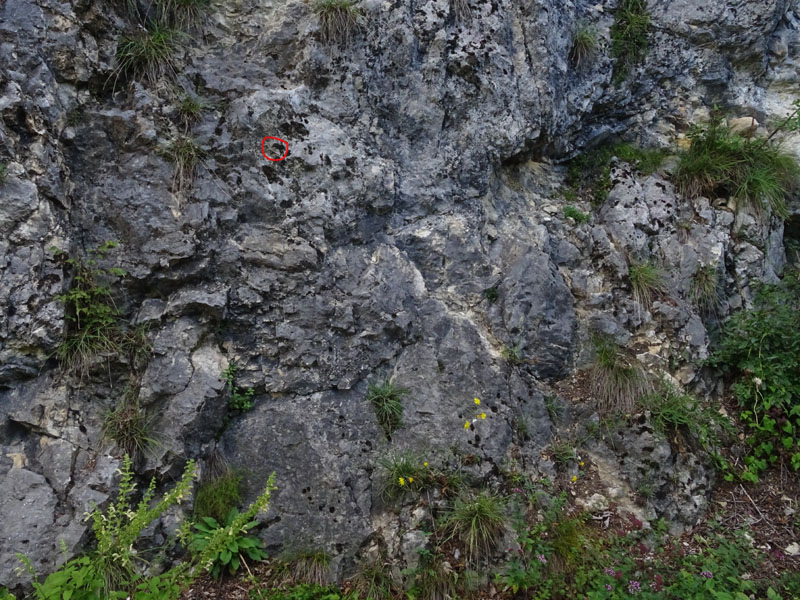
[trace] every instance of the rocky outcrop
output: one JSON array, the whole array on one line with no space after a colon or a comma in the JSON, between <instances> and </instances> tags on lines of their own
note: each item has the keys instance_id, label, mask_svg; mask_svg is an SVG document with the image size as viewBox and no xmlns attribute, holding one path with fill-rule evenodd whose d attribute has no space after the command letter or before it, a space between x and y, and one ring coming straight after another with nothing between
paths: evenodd
<instances>
[{"instance_id":1,"label":"rocky outcrop","mask_svg":"<svg viewBox=\"0 0 800 600\"><path fill-rule=\"evenodd\" d=\"M130 16L86 3L59 4L44 0L7 0L0 9L0 160L8 165L0 188L0 432L0 585L20 584L13 552L24 551L42 573L54 567L59 539L75 550L86 532L83 512L109 498L120 454L102 436L103 415L120 401L131 365L122 357L103 356L80 384L61 374L53 357L65 329L64 305L55 297L70 287L71 271L51 248L80 255L110 239L120 243L106 260L128 272L114 292L124 318L148 326L153 356L137 380L138 400L153 418L159 445L141 468L167 482L189 457L205 458L213 447L245 472L249 500L275 469L279 486L263 533L273 550L290 545L322 548L347 560L390 516L377 495L380 456L408 447L434 455L478 455L482 478L513 454L529 473L550 473L553 465L540 453L554 434L544 399L550 385L588 363L587 336L601 330L638 349L641 360L704 392L714 387L691 364L708 353L707 318L691 302L691 279L702 265L719 270L722 284L716 319L747 302L751 279L775 280L783 266L782 226L739 216L715 198L688 203L673 190L666 172L643 178L631 165L616 163L609 198L586 225L563 218L563 168L551 164L617 134L662 146L682 138L689 123L721 103L759 120L784 113L796 84L798 14L788 1L653 2L649 57L622 85L614 86L608 39L615 3L470 1L472 20L459 20L446 0L390 5L364 1L365 23L350 48L321 45L316 20L307 3L239 0L216 7L181 51L176 86L209 102L191 129L177 115L178 96L166 81L153 86L115 78L114 57L121 32L131 28ZM691 460L658 454L656 481L683 481L654 508L677 523L692 523L702 509L708 475ZM403 427L385 441L365 397L368 383L388 377L407 388ZM630 260L655 260L666 266L669 293L648 307L636 304L625 275ZM186 132L203 152L189 185L180 185L167 158L169 144ZM233 359L240 365L236 385L255 390L253 411L229 415L221 373ZM577 68L569 62L572 32L580 21L596 27L601 47L593 62ZM291 150L283 162L267 163L258 148L266 135L286 138ZM465 431L476 396L483 400L488 419ZM617 467L635 484L640 464L631 458ZM519 418L529 425L524 441L513 432Z\"/></svg>"}]
</instances>

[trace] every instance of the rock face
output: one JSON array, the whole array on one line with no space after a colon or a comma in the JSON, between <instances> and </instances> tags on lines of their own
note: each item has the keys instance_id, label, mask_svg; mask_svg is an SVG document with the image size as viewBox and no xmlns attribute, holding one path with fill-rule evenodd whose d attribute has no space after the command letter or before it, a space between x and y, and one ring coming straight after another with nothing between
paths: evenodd
<instances>
[{"instance_id":1,"label":"rock face","mask_svg":"<svg viewBox=\"0 0 800 600\"><path fill-rule=\"evenodd\" d=\"M718 318L747 303L751 279L776 280L783 267L782 225L736 215L714 199L682 200L663 173L643 178L630 164L615 164L609 197L587 225L563 218L563 168L550 164L619 133L649 145L671 143L714 104L728 105L761 122L783 114L796 87L800 14L790 0L686 2L653 2L649 57L622 85L613 86L609 34L616 2L471 0L471 19L458 18L448 1L362 4L366 18L352 45L344 48L320 44L317 20L307 3L235 0L210 12L177 57L176 87L206 100L195 123L180 116L174 87L117 78L114 59L121 34L134 30L132 16L90 3L57 4L48 0L7 0L0 8L0 160L7 175L0 185L0 493L0 585L20 585L14 552L26 552L40 573L54 568L60 538L75 552L86 531L82 513L109 498L120 454L102 435L103 416L121 401L132 365L125 357L103 356L80 383L60 373L54 354L69 323L57 295L70 288L73 273L52 248L82 256L108 239L120 244L104 261L128 272L114 292L118 308L129 323L147 326L153 356L135 379L135 396L153 419L158 444L141 469L169 481L190 457L205 459L213 446L246 474L248 500L257 495L270 471L277 471L278 488L263 534L271 549L320 547L347 564L366 539L383 531L393 546L413 546L414 533L399 531L379 497L381 456L408 448L434 456L480 456L479 477L514 455L529 474L553 471L540 452L554 435L544 398L554 383L588 362L585 342L592 331L607 333L639 350L643 363L672 371L682 384L708 390L690 364L709 352L704 317L691 302L691 282L698 269L711 266L721 279ZM686 525L699 516L709 475L692 458L672 457L674 480L684 482L654 505L658 513ZM368 384L390 377L407 389L402 427L386 441L365 398ZM630 260L653 260L667 266L669 293L646 308L635 302L626 279ZM255 390L253 411L231 415L221 374L234 359L240 367L235 384ZM578 23L591 23L602 46L590 65L570 63L571 36ZM181 183L167 157L181 136L190 136L202 153L191 177ZM291 148L284 162L267 162L258 150L264 136L282 137ZM643 464L632 459L617 466L634 485ZM488 416L466 431L463 422L475 418L474 396ZM528 424L524 441L514 432L520 420Z\"/></svg>"}]
</instances>

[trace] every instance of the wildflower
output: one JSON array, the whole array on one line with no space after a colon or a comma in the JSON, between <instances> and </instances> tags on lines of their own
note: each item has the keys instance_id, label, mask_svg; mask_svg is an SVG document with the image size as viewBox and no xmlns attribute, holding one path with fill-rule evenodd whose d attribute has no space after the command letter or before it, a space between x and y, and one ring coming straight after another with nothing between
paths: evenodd
<instances>
[{"instance_id":1,"label":"wildflower","mask_svg":"<svg viewBox=\"0 0 800 600\"><path fill-rule=\"evenodd\" d=\"M762 379L755 377L754 376L753 381L758 388L762 388L761 387L763 383Z\"/></svg>"},{"instance_id":2,"label":"wildflower","mask_svg":"<svg viewBox=\"0 0 800 600\"><path fill-rule=\"evenodd\" d=\"M611 591L613 590L613 586L610 584L605 584L605 588L609 591Z\"/></svg>"},{"instance_id":3,"label":"wildflower","mask_svg":"<svg viewBox=\"0 0 800 600\"><path fill-rule=\"evenodd\" d=\"M524 491L520 488L514 488L512 491L515 493L522 494L523 492Z\"/></svg>"},{"instance_id":4,"label":"wildflower","mask_svg":"<svg viewBox=\"0 0 800 600\"><path fill-rule=\"evenodd\" d=\"M631 594L637 593L637 592L641 591L641 587L638 581L632 580L630 580L628 586L628 592Z\"/></svg>"},{"instance_id":5,"label":"wildflower","mask_svg":"<svg viewBox=\"0 0 800 600\"><path fill-rule=\"evenodd\" d=\"M571 480L572 480L573 483L577 481L577 476L573 475Z\"/></svg>"},{"instance_id":6,"label":"wildflower","mask_svg":"<svg viewBox=\"0 0 800 600\"><path fill-rule=\"evenodd\" d=\"M713 576L712 572L706 570L702 572L701 571L701 576L708 579L712 578Z\"/></svg>"},{"instance_id":7,"label":"wildflower","mask_svg":"<svg viewBox=\"0 0 800 600\"><path fill-rule=\"evenodd\" d=\"M481 413L480 416L481 419L486 419L486 415L485 413Z\"/></svg>"},{"instance_id":8,"label":"wildflower","mask_svg":"<svg viewBox=\"0 0 800 600\"><path fill-rule=\"evenodd\" d=\"M404 486L405 484L405 479L403 477L399 477L398 481L400 486Z\"/></svg>"},{"instance_id":9,"label":"wildflower","mask_svg":"<svg viewBox=\"0 0 800 600\"><path fill-rule=\"evenodd\" d=\"M476 397L474 400L474 402L476 405L480 405L481 402L479 398Z\"/></svg>"},{"instance_id":10,"label":"wildflower","mask_svg":"<svg viewBox=\"0 0 800 600\"><path fill-rule=\"evenodd\" d=\"M611 576L615 576L616 571L612 568L606 568L604 571L604 573Z\"/></svg>"},{"instance_id":11,"label":"wildflower","mask_svg":"<svg viewBox=\"0 0 800 600\"><path fill-rule=\"evenodd\" d=\"M467 420L464 426L465 430L468 430L470 426L470 424L469 420Z\"/></svg>"},{"instance_id":12,"label":"wildflower","mask_svg":"<svg viewBox=\"0 0 800 600\"><path fill-rule=\"evenodd\" d=\"M427 467L428 466L428 462L424 462L423 465L423 466Z\"/></svg>"},{"instance_id":13,"label":"wildflower","mask_svg":"<svg viewBox=\"0 0 800 600\"><path fill-rule=\"evenodd\" d=\"M585 462L584 464L584 461L582 461L579 463L579 467L580 465L581 467L584 466Z\"/></svg>"},{"instance_id":14,"label":"wildflower","mask_svg":"<svg viewBox=\"0 0 800 600\"><path fill-rule=\"evenodd\" d=\"M409 477L408 479L409 483L413 483L414 480L413 477Z\"/></svg>"},{"instance_id":15,"label":"wildflower","mask_svg":"<svg viewBox=\"0 0 800 600\"><path fill-rule=\"evenodd\" d=\"M547 560L545 556L543 554L539 554L537 557L537 558L541 563L546 564L547 564Z\"/></svg>"}]
</instances>

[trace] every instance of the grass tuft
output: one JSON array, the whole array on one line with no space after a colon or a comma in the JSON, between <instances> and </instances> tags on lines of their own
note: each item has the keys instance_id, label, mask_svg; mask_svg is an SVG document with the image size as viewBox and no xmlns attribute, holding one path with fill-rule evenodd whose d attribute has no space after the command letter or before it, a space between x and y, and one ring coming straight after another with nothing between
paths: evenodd
<instances>
[{"instance_id":1,"label":"grass tuft","mask_svg":"<svg viewBox=\"0 0 800 600\"><path fill-rule=\"evenodd\" d=\"M582 212L573 206L568 205L563 208L563 214L565 218L572 218L576 224L581 224L586 223L590 220L590 216L587 214Z\"/></svg>"},{"instance_id":2,"label":"grass tuft","mask_svg":"<svg viewBox=\"0 0 800 600\"><path fill-rule=\"evenodd\" d=\"M242 475L234 472L229 472L218 477L202 482L198 487L194 500L194 514L199 517L210 517L220 522L224 522L231 509L237 508L242 499L241 487Z\"/></svg>"},{"instance_id":3,"label":"grass tuft","mask_svg":"<svg viewBox=\"0 0 800 600\"><path fill-rule=\"evenodd\" d=\"M380 465L384 471L384 476L381 491L381 496L384 500L391 501L402 497L408 492L421 490L429 480L428 472L423 461L418 455L408 452L402 452L389 455L379 460Z\"/></svg>"},{"instance_id":4,"label":"grass tuft","mask_svg":"<svg viewBox=\"0 0 800 600\"><path fill-rule=\"evenodd\" d=\"M569 55L570 62L576 67L580 67L594 57L599 47L596 31L591 27L584 25L579 25L573 36L572 46Z\"/></svg>"},{"instance_id":5,"label":"grass tuft","mask_svg":"<svg viewBox=\"0 0 800 600\"><path fill-rule=\"evenodd\" d=\"M667 289L663 270L652 263L647 262L643 263L633 264L629 266L629 275L634 296L636 302L642 306L647 307L651 305L653 299L656 295L665 293Z\"/></svg>"},{"instance_id":6,"label":"grass tuft","mask_svg":"<svg viewBox=\"0 0 800 600\"><path fill-rule=\"evenodd\" d=\"M313 552L309 551L303 551L291 555L286 559L287 567L287 572L286 583L290 585L305 584L309 584L319 586L325 586L329 584L331 578L330 557L327 553L320 551Z\"/></svg>"},{"instance_id":7,"label":"grass tuft","mask_svg":"<svg viewBox=\"0 0 800 600\"><path fill-rule=\"evenodd\" d=\"M315 0L314 11L318 16L320 23L320 29L323 42L327 44L333 44L337 43L342 46L349 44L360 27L359 21L362 15L361 9L356 6L358 0Z\"/></svg>"},{"instance_id":8,"label":"grass tuft","mask_svg":"<svg viewBox=\"0 0 800 600\"><path fill-rule=\"evenodd\" d=\"M184 30L188 30L197 27L207 12L211 4L211 0L156 0L161 22L168 23L177 29Z\"/></svg>"},{"instance_id":9,"label":"grass tuft","mask_svg":"<svg viewBox=\"0 0 800 600\"><path fill-rule=\"evenodd\" d=\"M501 498L484 491L475 496L460 496L456 498L452 509L444 520L444 525L449 534L449 539L454 539L462 544L468 564L475 565L484 560L489 558L503 538L506 530L506 523L504 502Z\"/></svg>"},{"instance_id":10,"label":"grass tuft","mask_svg":"<svg viewBox=\"0 0 800 600\"><path fill-rule=\"evenodd\" d=\"M180 191L185 189L190 186L194 178L194 174L196 166L204 156L204 152L194 140L187 136L178 136L169 143L164 151L164 156L175 165L173 180L173 187L175 191Z\"/></svg>"},{"instance_id":11,"label":"grass tuft","mask_svg":"<svg viewBox=\"0 0 800 600\"><path fill-rule=\"evenodd\" d=\"M637 400L646 394L651 392L653 388L650 378L642 365L633 358L628 357L625 350L608 337L598 335L592 338L595 355L595 361L591 368L591 383L593 396L596 400L600 411L630 413L633 409Z\"/></svg>"},{"instance_id":12,"label":"grass tuft","mask_svg":"<svg viewBox=\"0 0 800 600\"><path fill-rule=\"evenodd\" d=\"M0 162L0 184L2 184L6 182L8 173L8 168L6 163L4 162Z\"/></svg>"},{"instance_id":13,"label":"grass tuft","mask_svg":"<svg viewBox=\"0 0 800 600\"><path fill-rule=\"evenodd\" d=\"M127 388L116 408L105 415L102 431L104 437L115 442L116 446L131 458L134 465L146 456L157 443L152 433L152 420L148 418L145 411L139 404L136 389Z\"/></svg>"},{"instance_id":14,"label":"grass tuft","mask_svg":"<svg viewBox=\"0 0 800 600\"><path fill-rule=\"evenodd\" d=\"M120 76L129 76L147 81L152 87L165 78L171 78L175 76L175 55L181 44L183 34L179 31L156 23L149 29L145 29L131 36L125 36L121 38L117 47L116 66L112 73L115 83Z\"/></svg>"},{"instance_id":15,"label":"grass tuft","mask_svg":"<svg viewBox=\"0 0 800 600\"><path fill-rule=\"evenodd\" d=\"M393 433L402 426L403 403L402 398L409 393L408 389L397 386L388 379L381 383L369 384L366 399L372 406L379 424L387 439L390 440Z\"/></svg>"},{"instance_id":16,"label":"grass tuft","mask_svg":"<svg viewBox=\"0 0 800 600\"><path fill-rule=\"evenodd\" d=\"M634 66L643 60L647 53L648 47L648 40L647 36L650 24L650 18L647 8L647 0L621 0L615 13L615 21L610 30L611 44L611 51L616 61L614 69L613 82L620 83L626 79Z\"/></svg>"},{"instance_id":17,"label":"grass tuft","mask_svg":"<svg viewBox=\"0 0 800 600\"><path fill-rule=\"evenodd\" d=\"M719 272L715 265L710 264L706 265L700 265L692 278L691 293L690 291L691 298L698 310L706 314L715 315L719 306L721 301L719 289Z\"/></svg>"},{"instance_id":18,"label":"grass tuft","mask_svg":"<svg viewBox=\"0 0 800 600\"><path fill-rule=\"evenodd\" d=\"M680 155L676 179L679 190L689 198L704 196L712 199L716 197L733 197L740 206L750 208L757 216L767 211L784 220L788 216L786 197L797 188L800 181L800 166L792 155L781 150L779 146L765 140L755 140L735 134L716 115L705 130L694 126L689 136L691 143L689 149Z\"/></svg>"},{"instance_id":19,"label":"grass tuft","mask_svg":"<svg viewBox=\"0 0 800 600\"><path fill-rule=\"evenodd\" d=\"M370 600L391 600L394 596L394 579L392 573L392 565L385 557L381 556L370 562L361 564L358 571L351 581L353 590L356 594L358 598L362 598Z\"/></svg>"}]
</instances>

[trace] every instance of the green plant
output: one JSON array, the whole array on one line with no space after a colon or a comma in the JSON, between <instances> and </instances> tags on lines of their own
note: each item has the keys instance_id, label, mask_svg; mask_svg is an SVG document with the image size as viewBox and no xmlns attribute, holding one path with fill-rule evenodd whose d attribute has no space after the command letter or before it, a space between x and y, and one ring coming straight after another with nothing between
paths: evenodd
<instances>
[{"instance_id":1,"label":"green plant","mask_svg":"<svg viewBox=\"0 0 800 600\"><path fill-rule=\"evenodd\" d=\"M3 587L0 587L0 600L16 600L15 596L9 592L7 588Z\"/></svg>"},{"instance_id":2,"label":"green plant","mask_svg":"<svg viewBox=\"0 0 800 600\"><path fill-rule=\"evenodd\" d=\"M383 483L381 489L381 496L386 500L396 500L411 492L418 491L431 482L431 471L418 455L408 452L390 454L380 459L379 463L384 472Z\"/></svg>"},{"instance_id":3,"label":"green plant","mask_svg":"<svg viewBox=\"0 0 800 600\"><path fill-rule=\"evenodd\" d=\"M359 568L352 580L352 585L356 598L367 600L389 600L393 599L394 581L391 562L382 554L373 560L360 564Z\"/></svg>"},{"instance_id":4,"label":"green plant","mask_svg":"<svg viewBox=\"0 0 800 600\"><path fill-rule=\"evenodd\" d=\"M764 140L756 141L737 135L724 125L721 116L715 115L705 129L694 126L688 136L691 142L690 148L679 155L679 165L675 176L679 191L691 198L701 195L709 197L733 197L740 206L750 207L757 214L768 212L783 219L787 217L786 198L797 186L800 179L800 166L791 154L783 151L775 144Z\"/></svg>"},{"instance_id":5,"label":"green plant","mask_svg":"<svg viewBox=\"0 0 800 600\"><path fill-rule=\"evenodd\" d=\"M314 584L304 583L296 585L284 590L280 589L267 589L251 588L249 593L252 600L345 600L346 597L336 588Z\"/></svg>"},{"instance_id":6,"label":"green plant","mask_svg":"<svg viewBox=\"0 0 800 600\"><path fill-rule=\"evenodd\" d=\"M138 390L128 387L115 408L107 413L105 417L102 430L104 437L114 441L118 448L131 457L133 464L137 464L157 443L153 435L153 421L147 417L146 412L141 406L138 400Z\"/></svg>"},{"instance_id":7,"label":"green plant","mask_svg":"<svg viewBox=\"0 0 800 600\"><path fill-rule=\"evenodd\" d=\"M590 371L592 393L601 410L615 412L630 413L634 406L635 401L653 390L650 378L642 365L635 358L629 357L625 350L608 337L596 335L591 339L595 354L595 360Z\"/></svg>"},{"instance_id":8,"label":"green plant","mask_svg":"<svg viewBox=\"0 0 800 600\"><path fill-rule=\"evenodd\" d=\"M207 101L199 97L186 94L184 94L177 105L177 112L186 127L197 121L204 110L208 109L210 105Z\"/></svg>"},{"instance_id":9,"label":"green plant","mask_svg":"<svg viewBox=\"0 0 800 600\"><path fill-rule=\"evenodd\" d=\"M180 47L183 35L177 30L169 28L156 22L148 29L144 29L132 35L122 37L117 46L116 61L117 63L112 75L116 81L120 76L131 76L137 78L142 78L154 86L165 77L172 78L175 74L175 55Z\"/></svg>"},{"instance_id":10,"label":"green plant","mask_svg":"<svg viewBox=\"0 0 800 600\"><path fill-rule=\"evenodd\" d=\"M448 539L456 539L463 547L467 562L474 565L489 557L501 541L506 530L506 521L504 511L504 504L501 498L484 491L474 496L461 495L457 497L451 510L444 520L444 526L449 535Z\"/></svg>"},{"instance_id":11,"label":"green plant","mask_svg":"<svg viewBox=\"0 0 800 600\"><path fill-rule=\"evenodd\" d=\"M716 314L718 308L720 303L719 280L719 273L717 267L711 263L707 265L700 265L692 278L692 282L690 295L696 307L701 311L708 314Z\"/></svg>"},{"instance_id":12,"label":"green plant","mask_svg":"<svg viewBox=\"0 0 800 600\"><path fill-rule=\"evenodd\" d=\"M211 0L155 0L161 23L168 23L180 30L190 29L196 26L201 20L211 4Z\"/></svg>"},{"instance_id":13,"label":"green plant","mask_svg":"<svg viewBox=\"0 0 800 600\"><path fill-rule=\"evenodd\" d=\"M611 43L611 53L616 60L613 79L615 83L620 83L628 76L632 68L643 60L647 53L648 47L648 32L650 21L646 0L621 0L615 12L613 24L610 31Z\"/></svg>"},{"instance_id":14,"label":"green plant","mask_svg":"<svg viewBox=\"0 0 800 600\"><path fill-rule=\"evenodd\" d=\"M253 404L252 398L254 394L254 390L250 388L243 390L238 387L234 384L235 378L239 368L235 361L230 361L228 367L223 371L222 376L225 381L228 394L228 406L230 410L244 412L251 409Z\"/></svg>"},{"instance_id":15,"label":"green plant","mask_svg":"<svg viewBox=\"0 0 800 600\"><path fill-rule=\"evenodd\" d=\"M373 409L378 422L387 440L391 440L392 434L402 426L403 402L403 397L409 393L408 389L397 386L389 378L382 382L369 384L366 397Z\"/></svg>"},{"instance_id":16,"label":"green plant","mask_svg":"<svg viewBox=\"0 0 800 600\"><path fill-rule=\"evenodd\" d=\"M573 445L567 441L555 441L550 444L551 454L555 462L561 464L565 464L577 460L577 452Z\"/></svg>"},{"instance_id":17,"label":"green plant","mask_svg":"<svg viewBox=\"0 0 800 600\"><path fill-rule=\"evenodd\" d=\"M7 163L4 162L0 162L0 184L2 184L6 182L8 173Z\"/></svg>"},{"instance_id":18,"label":"green plant","mask_svg":"<svg viewBox=\"0 0 800 600\"><path fill-rule=\"evenodd\" d=\"M119 339L119 353L127 358L129 365L134 372L141 372L147 365L152 355L152 345L149 339L149 325L145 323L137 325L122 332Z\"/></svg>"},{"instance_id":19,"label":"green plant","mask_svg":"<svg viewBox=\"0 0 800 600\"><path fill-rule=\"evenodd\" d=\"M488 302L491 304L495 303L499 298L499 293L497 287L492 286L484 290L484 295Z\"/></svg>"},{"instance_id":20,"label":"green plant","mask_svg":"<svg viewBox=\"0 0 800 600\"><path fill-rule=\"evenodd\" d=\"M348 44L360 27L359 22L362 15L361 9L357 5L357 0L315 0L314 10L320 21L320 29L323 42L327 44L338 43L343 46Z\"/></svg>"},{"instance_id":21,"label":"green plant","mask_svg":"<svg viewBox=\"0 0 800 600\"><path fill-rule=\"evenodd\" d=\"M173 180L173 186L176 191L184 190L192 183L196 166L201 160L205 154L198 144L190 137L181 135L172 140L164 149L164 156L175 165Z\"/></svg>"},{"instance_id":22,"label":"green plant","mask_svg":"<svg viewBox=\"0 0 800 600\"><path fill-rule=\"evenodd\" d=\"M330 581L331 577L330 560L330 556L326 553L322 551L304 551L294 553L287 557L284 561L287 567L287 576L286 580L290 585L307 584L314 586L326 586Z\"/></svg>"},{"instance_id":23,"label":"green plant","mask_svg":"<svg viewBox=\"0 0 800 600\"><path fill-rule=\"evenodd\" d=\"M591 219L588 214L582 212L573 206L568 205L563 208L563 213L565 218L571 218L578 224L582 224L587 222Z\"/></svg>"},{"instance_id":24,"label":"green plant","mask_svg":"<svg viewBox=\"0 0 800 600\"><path fill-rule=\"evenodd\" d=\"M51 248L56 258L63 259L65 264L71 267L74 272L70 288L67 292L54 296L65 305L65 318L68 323L67 332L56 350L56 354L65 372L69 374L85 374L96 356L107 353L116 355L120 350L118 319L120 314L114 302L109 282L126 275L123 270L115 267L106 268L99 265L109 251L117 246L117 242L107 241L95 249L89 251L86 260L76 257L65 259L66 253L56 248Z\"/></svg>"},{"instance_id":25,"label":"green plant","mask_svg":"<svg viewBox=\"0 0 800 600\"><path fill-rule=\"evenodd\" d=\"M524 360L521 348L521 342L514 347L504 346L501 351L501 356L505 361L514 366L522 364Z\"/></svg>"},{"instance_id":26,"label":"green plant","mask_svg":"<svg viewBox=\"0 0 800 600\"><path fill-rule=\"evenodd\" d=\"M194 514L199 517L209 516L219 522L223 522L232 509L237 507L242 499L241 487L242 475L234 472L228 472L224 474L201 483L196 491L194 503Z\"/></svg>"},{"instance_id":27,"label":"green plant","mask_svg":"<svg viewBox=\"0 0 800 600\"><path fill-rule=\"evenodd\" d=\"M544 397L544 401L548 416L553 423L557 423L561 418L563 411L563 407L559 400L558 396L553 394L549 394Z\"/></svg>"},{"instance_id":28,"label":"green plant","mask_svg":"<svg viewBox=\"0 0 800 600\"><path fill-rule=\"evenodd\" d=\"M577 67L579 67L592 58L596 53L599 46L596 31L591 27L584 25L579 25L573 36L572 45L569 55L570 62Z\"/></svg>"},{"instance_id":29,"label":"green plant","mask_svg":"<svg viewBox=\"0 0 800 600\"><path fill-rule=\"evenodd\" d=\"M215 580L226 570L231 574L235 574L243 563L247 567L247 559L254 561L261 561L267 557L262 548L262 543L257 537L248 535L247 532L258 525L257 521L248 519L244 521L236 508L230 511L222 524L212 517L201 517L199 521L194 524L195 531L192 535L189 550L201 555L208 547L210 542L220 530L227 532L224 542L219 545L211 556L211 566L207 569Z\"/></svg>"},{"instance_id":30,"label":"green plant","mask_svg":"<svg viewBox=\"0 0 800 600\"><path fill-rule=\"evenodd\" d=\"M721 346L711 357L709 364L726 368L738 376L731 388L742 410L740 416L750 432L747 441L751 448L751 454L745 458L746 469L742 475L745 480L756 481L759 473L780 460L786 459L795 470L800 469L800 274L796 271L788 271L780 285L760 285L755 295L752 308L734 315L724 325Z\"/></svg>"},{"instance_id":31,"label":"green plant","mask_svg":"<svg viewBox=\"0 0 800 600\"><path fill-rule=\"evenodd\" d=\"M629 275L634 296L637 303L642 306L647 307L651 305L654 296L661 294L666 293L667 289L664 272L661 268L649 262L643 263L634 263L629 266Z\"/></svg>"},{"instance_id":32,"label":"green plant","mask_svg":"<svg viewBox=\"0 0 800 600\"><path fill-rule=\"evenodd\" d=\"M439 548L431 550L423 548L417 551L420 555L419 567L407 573L413 577L413 586L409 593L409 597L413 600L444 600L457 597L457 588L459 575Z\"/></svg>"}]
</instances>

